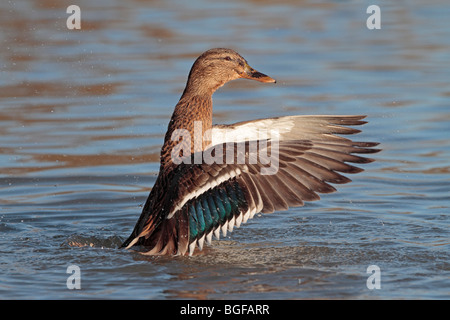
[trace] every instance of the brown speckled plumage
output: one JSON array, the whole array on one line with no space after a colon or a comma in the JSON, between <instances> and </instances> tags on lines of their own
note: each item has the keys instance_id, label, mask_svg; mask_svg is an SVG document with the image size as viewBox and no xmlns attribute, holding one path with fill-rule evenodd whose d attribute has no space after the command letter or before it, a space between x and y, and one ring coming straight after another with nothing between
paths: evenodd
<instances>
[{"instance_id":1,"label":"brown speckled plumage","mask_svg":"<svg viewBox=\"0 0 450 320\"><path fill-rule=\"evenodd\" d=\"M200 96L183 96L178 103L170 121L165 137L165 142L161 151L161 165L166 168L171 165L171 155L173 147L180 148L187 148L183 143L190 144L191 153L194 153L194 141L202 141L202 151L206 146L206 142L202 138L207 130L211 129L212 125L212 101L211 96ZM191 135L191 141L172 141L172 135L176 129L183 129L189 131ZM202 129L196 131L197 137L194 136L194 126L196 121L201 124Z\"/></svg>"}]
</instances>

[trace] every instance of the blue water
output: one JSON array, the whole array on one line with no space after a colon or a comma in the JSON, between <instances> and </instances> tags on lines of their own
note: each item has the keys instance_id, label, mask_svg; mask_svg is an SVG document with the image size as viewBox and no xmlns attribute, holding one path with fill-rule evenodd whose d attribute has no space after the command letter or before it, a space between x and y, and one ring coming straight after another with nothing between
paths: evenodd
<instances>
[{"instance_id":1,"label":"blue water","mask_svg":"<svg viewBox=\"0 0 450 320\"><path fill-rule=\"evenodd\" d=\"M446 1L377 2L381 9L381 30L369 30L366 26L368 1L323 2L307 1L230 1L223 3L200 1L76 1L81 9L81 30L68 30L66 25L68 1L24 1L4 1L0 5L0 230L0 299L95 299L108 298L139 299L281 299L338 298L349 299L448 299L450 295L449 265L450 149L450 29L448 25L450 6ZM356 138L361 141L378 141L383 151L375 155L376 162L364 166L365 172L351 177L352 184L338 186L338 193L321 196L323 200L274 214L257 216L195 257L146 257L117 248L133 228L158 171L159 152L170 115L184 87L189 68L200 53L212 47L231 47L243 55L254 68L277 79L277 85L238 80L227 84L214 95L214 123L230 123L264 117L303 114L367 114L369 122ZM70 264L79 266L81 289L69 290L66 284ZM367 268L373 264L380 268L380 289L367 288Z\"/></svg>"}]
</instances>

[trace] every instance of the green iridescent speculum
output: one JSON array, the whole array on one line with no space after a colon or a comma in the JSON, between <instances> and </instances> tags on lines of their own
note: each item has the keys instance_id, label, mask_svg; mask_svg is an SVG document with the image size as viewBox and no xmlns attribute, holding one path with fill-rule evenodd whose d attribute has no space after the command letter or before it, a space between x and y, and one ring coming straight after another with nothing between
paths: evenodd
<instances>
[{"instance_id":1,"label":"green iridescent speculum","mask_svg":"<svg viewBox=\"0 0 450 320\"><path fill-rule=\"evenodd\" d=\"M247 209L247 203L243 192L237 181L228 181L191 200L188 204L189 224L189 242L193 241L223 225L227 221L238 215L243 211Z\"/></svg>"}]
</instances>

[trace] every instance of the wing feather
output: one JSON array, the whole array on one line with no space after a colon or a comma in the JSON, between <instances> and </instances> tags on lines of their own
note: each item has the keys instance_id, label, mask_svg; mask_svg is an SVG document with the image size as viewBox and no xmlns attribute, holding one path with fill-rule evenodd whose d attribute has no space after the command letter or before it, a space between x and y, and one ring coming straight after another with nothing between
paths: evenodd
<instances>
[{"instance_id":1,"label":"wing feather","mask_svg":"<svg viewBox=\"0 0 450 320\"><path fill-rule=\"evenodd\" d=\"M319 193L329 193L337 191L331 184L341 184L351 182L344 174L360 173L362 169L351 164L364 164L374 161L362 155L378 152L373 142L356 142L334 134L354 134L361 131L356 129L347 127L366 123L363 116L295 116L266 119L249 122L243 122L227 126L218 126L213 129L211 149L221 144L222 153L228 152L230 143L234 144L234 159L233 163L193 164L180 164L168 172L164 172L164 179L160 178L159 192L170 196L161 196L160 206L150 203L142 214L139 225L127 243L131 246L138 243L150 247L148 254L193 253L196 246L201 249L205 240L210 243L213 233L217 238L221 230L224 235L259 212L268 213L303 205L305 201L319 200ZM271 165L260 156L261 152L277 159L277 169L274 174L262 174L263 170ZM262 130L278 131L276 135L277 140L267 137L257 140ZM257 154L252 153L251 143L258 142ZM231 134L226 135L225 130L233 130ZM150 209L156 210L152 215Z\"/></svg>"}]
</instances>

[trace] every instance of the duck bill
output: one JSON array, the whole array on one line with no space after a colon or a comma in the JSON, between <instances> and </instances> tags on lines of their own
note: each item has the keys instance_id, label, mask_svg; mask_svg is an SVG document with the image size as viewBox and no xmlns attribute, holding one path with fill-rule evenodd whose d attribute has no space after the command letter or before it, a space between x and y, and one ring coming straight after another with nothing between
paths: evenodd
<instances>
[{"instance_id":1,"label":"duck bill","mask_svg":"<svg viewBox=\"0 0 450 320\"><path fill-rule=\"evenodd\" d=\"M274 83L277 81L276 80L252 68L247 64L246 64L244 72L241 75L242 79L243 78L254 80L265 83Z\"/></svg>"}]
</instances>

